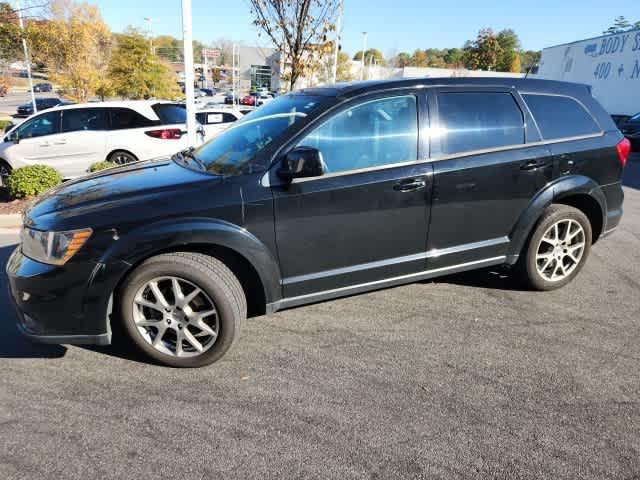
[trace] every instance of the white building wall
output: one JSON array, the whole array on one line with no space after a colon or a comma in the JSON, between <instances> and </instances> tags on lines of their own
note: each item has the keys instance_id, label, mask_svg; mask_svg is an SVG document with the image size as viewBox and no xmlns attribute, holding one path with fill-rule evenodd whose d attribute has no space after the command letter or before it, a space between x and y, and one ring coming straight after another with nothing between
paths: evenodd
<instances>
[{"instance_id":1,"label":"white building wall","mask_svg":"<svg viewBox=\"0 0 640 480\"><path fill-rule=\"evenodd\" d=\"M618 34L603 36L547 48L543 52L537 77L541 78L582 83L590 85L594 96L610 114L623 114L632 115L640 111L640 30Z\"/></svg>"}]
</instances>

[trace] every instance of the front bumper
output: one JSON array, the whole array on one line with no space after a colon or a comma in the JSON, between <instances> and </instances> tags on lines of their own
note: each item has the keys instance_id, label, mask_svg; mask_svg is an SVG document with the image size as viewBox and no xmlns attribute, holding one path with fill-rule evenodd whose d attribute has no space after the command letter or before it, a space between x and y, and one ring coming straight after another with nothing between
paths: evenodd
<instances>
[{"instance_id":1,"label":"front bumper","mask_svg":"<svg viewBox=\"0 0 640 480\"><path fill-rule=\"evenodd\" d=\"M115 283L108 274L106 265L90 262L69 263L63 266L55 266L37 262L23 255L18 246L11 255L6 266L10 296L16 309L20 331L28 337L45 343L90 344L105 345L111 342L110 318L112 301L111 296Z\"/></svg>"}]
</instances>

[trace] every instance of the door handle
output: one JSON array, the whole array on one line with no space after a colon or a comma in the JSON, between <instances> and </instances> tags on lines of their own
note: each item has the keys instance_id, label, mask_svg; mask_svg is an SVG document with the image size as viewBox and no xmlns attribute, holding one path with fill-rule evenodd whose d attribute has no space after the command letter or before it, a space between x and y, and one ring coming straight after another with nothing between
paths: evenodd
<instances>
[{"instance_id":1,"label":"door handle","mask_svg":"<svg viewBox=\"0 0 640 480\"><path fill-rule=\"evenodd\" d=\"M49 147L50 145L50 143L49 142L45 142L38 145L41 147Z\"/></svg>"},{"instance_id":2,"label":"door handle","mask_svg":"<svg viewBox=\"0 0 640 480\"><path fill-rule=\"evenodd\" d=\"M426 188L426 181L421 179L412 179L412 180L397 182L393 187L394 190L401 192L411 192L420 190Z\"/></svg>"},{"instance_id":3,"label":"door handle","mask_svg":"<svg viewBox=\"0 0 640 480\"><path fill-rule=\"evenodd\" d=\"M63 145L67 143L66 139L61 139L59 140L54 142L54 144L59 145Z\"/></svg>"},{"instance_id":4,"label":"door handle","mask_svg":"<svg viewBox=\"0 0 640 480\"><path fill-rule=\"evenodd\" d=\"M529 160L525 162L520 166L521 171L522 170L532 170L548 166L550 163L549 161L533 160Z\"/></svg>"}]
</instances>

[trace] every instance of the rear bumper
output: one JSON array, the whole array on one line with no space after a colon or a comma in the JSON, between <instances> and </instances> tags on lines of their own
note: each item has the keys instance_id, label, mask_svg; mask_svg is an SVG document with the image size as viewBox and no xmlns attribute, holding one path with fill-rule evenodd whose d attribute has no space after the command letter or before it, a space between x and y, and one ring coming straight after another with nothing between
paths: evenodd
<instances>
[{"instance_id":1,"label":"rear bumper","mask_svg":"<svg viewBox=\"0 0 640 480\"><path fill-rule=\"evenodd\" d=\"M117 281L115 275L106 275L116 270L95 262L82 262L60 266L55 266L41 263L24 256L17 246L6 265L10 297L15 307L20 331L29 338L47 343L84 344L106 345L111 342L110 316L112 303L111 294Z\"/></svg>"}]
</instances>

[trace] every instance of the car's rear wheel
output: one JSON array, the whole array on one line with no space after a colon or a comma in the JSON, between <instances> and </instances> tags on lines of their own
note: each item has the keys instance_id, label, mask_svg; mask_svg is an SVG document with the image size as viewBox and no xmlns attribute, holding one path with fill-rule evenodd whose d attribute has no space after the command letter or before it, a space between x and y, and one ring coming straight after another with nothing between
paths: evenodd
<instances>
[{"instance_id":1,"label":"car's rear wheel","mask_svg":"<svg viewBox=\"0 0 640 480\"><path fill-rule=\"evenodd\" d=\"M582 211L570 206L556 204L547 208L532 235L520 260L522 276L527 285L538 290L553 290L564 286L575 278L584 265L589 254L592 240L592 231L590 221Z\"/></svg>"},{"instance_id":2,"label":"car's rear wheel","mask_svg":"<svg viewBox=\"0 0 640 480\"><path fill-rule=\"evenodd\" d=\"M0 160L0 187L4 189L7 185L7 181L12 171L12 169L10 165L5 161L4 160Z\"/></svg>"},{"instance_id":3,"label":"car's rear wheel","mask_svg":"<svg viewBox=\"0 0 640 480\"><path fill-rule=\"evenodd\" d=\"M116 151L111 153L107 159L110 162L114 163L118 165L123 165L134 162L138 160L134 155L128 152L124 151Z\"/></svg>"},{"instance_id":4,"label":"car's rear wheel","mask_svg":"<svg viewBox=\"0 0 640 480\"><path fill-rule=\"evenodd\" d=\"M179 252L152 257L140 265L128 278L119 298L121 315L126 333L136 346L157 362L174 367L197 367L210 364L220 359L229 349L239 334L241 323L246 317L247 308L243 290L238 280L228 267L213 257L195 253Z\"/></svg>"}]
</instances>

